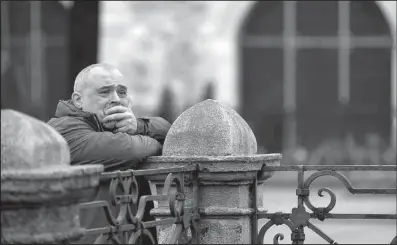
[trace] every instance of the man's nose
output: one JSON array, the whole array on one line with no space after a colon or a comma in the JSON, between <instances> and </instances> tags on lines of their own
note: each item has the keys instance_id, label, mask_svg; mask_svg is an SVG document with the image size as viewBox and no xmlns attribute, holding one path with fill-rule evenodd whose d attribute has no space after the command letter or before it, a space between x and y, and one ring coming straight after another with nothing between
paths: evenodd
<instances>
[{"instance_id":1,"label":"man's nose","mask_svg":"<svg viewBox=\"0 0 397 245\"><path fill-rule=\"evenodd\" d=\"M114 102L120 102L120 98L117 92L115 91L113 92L112 93L111 101Z\"/></svg>"}]
</instances>

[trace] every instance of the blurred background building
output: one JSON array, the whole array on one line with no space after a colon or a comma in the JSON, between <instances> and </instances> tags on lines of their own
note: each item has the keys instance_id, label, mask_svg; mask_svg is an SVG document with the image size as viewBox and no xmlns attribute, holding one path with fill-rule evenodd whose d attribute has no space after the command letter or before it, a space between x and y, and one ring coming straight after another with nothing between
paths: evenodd
<instances>
[{"instance_id":1,"label":"blurred background building","mask_svg":"<svg viewBox=\"0 0 397 245\"><path fill-rule=\"evenodd\" d=\"M286 164L396 164L396 1L236 1L1 1L1 107L22 111L45 121L54 114L58 100L70 98L75 77L80 70L93 63L106 62L118 66L130 83L136 115L160 115L172 121L190 106L206 98L213 98L232 107L239 112L252 128L256 136L260 152L283 152Z\"/></svg>"}]
</instances>

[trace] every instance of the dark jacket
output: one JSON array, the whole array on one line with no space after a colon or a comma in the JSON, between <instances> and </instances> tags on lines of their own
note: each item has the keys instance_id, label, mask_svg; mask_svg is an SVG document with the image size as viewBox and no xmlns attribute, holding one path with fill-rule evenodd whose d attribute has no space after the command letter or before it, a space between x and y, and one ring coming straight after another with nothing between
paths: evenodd
<instances>
[{"instance_id":1,"label":"dark jacket","mask_svg":"<svg viewBox=\"0 0 397 245\"><path fill-rule=\"evenodd\" d=\"M48 124L55 128L66 140L70 149L72 165L91 164L98 163L104 165L106 171L125 169L135 167L147 157L161 154L162 144L169 129L170 125L167 121L159 117L141 118L137 119L138 126L136 134L132 136L125 133L114 133L105 131L94 114L90 113L84 112L76 107L69 101L59 101L54 118L50 119Z\"/></svg>"},{"instance_id":2,"label":"dark jacket","mask_svg":"<svg viewBox=\"0 0 397 245\"><path fill-rule=\"evenodd\" d=\"M138 127L136 134L132 136L125 133L114 133L104 130L97 118L95 114L84 112L76 107L69 101L59 101L54 118L50 119L48 124L55 128L66 140L70 149L71 159L71 165L94 164L103 164L106 172L111 171L131 169L137 168L142 161L147 157L161 154L162 144L170 127L170 123L163 119L158 117L137 118ZM104 227L108 226L103 210L99 208L92 210L88 209L80 211L80 222L83 227L88 228ZM101 182L100 186L96 195L95 200L106 200L110 203L108 190L109 182ZM142 178L138 178L138 182L140 195L150 195L148 183ZM84 242L93 242L96 238L90 238ZM116 209L112 208L113 214L117 217ZM147 211L152 208L151 205L147 205ZM145 215L144 220L151 218Z\"/></svg>"}]
</instances>

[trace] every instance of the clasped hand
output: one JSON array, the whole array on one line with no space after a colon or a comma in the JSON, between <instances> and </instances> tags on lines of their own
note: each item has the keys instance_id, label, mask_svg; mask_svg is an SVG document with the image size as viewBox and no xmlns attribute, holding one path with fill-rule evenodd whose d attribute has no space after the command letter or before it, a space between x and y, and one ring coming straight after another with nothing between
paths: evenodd
<instances>
[{"instance_id":1,"label":"clasped hand","mask_svg":"<svg viewBox=\"0 0 397 245\"><path fill-rule=\"evenodd\" d=\"M131 135L135 134L137 130L137 120L131 109L128 108L120 105L109 108L105 112L105 116L103 119L103 123L106 128L112 129L114 128L113 132L120 132L127 133Z\"/></svg>"}]
</instances>

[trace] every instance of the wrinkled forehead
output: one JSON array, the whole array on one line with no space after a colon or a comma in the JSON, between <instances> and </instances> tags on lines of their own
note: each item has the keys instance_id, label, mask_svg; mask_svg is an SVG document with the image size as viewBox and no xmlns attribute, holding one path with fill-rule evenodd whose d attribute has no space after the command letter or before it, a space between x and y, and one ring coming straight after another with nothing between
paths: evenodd
<instances>
[{"instance_id":1,"label":"wrinkled forehead","mask_svg":"<svg viewBox=\"0 0 397 245\"><path fill-rule=\"evenodd\" d=\"M114 86L120 86L118 85L126 86L126 83L122 74L116 69L110 69L112 70L105 69L101 67L96 67L91 70L89 75L88 78L88 86L94 88L100 88L100 87L113 85Z\"/></svg>"}]
</instances>

